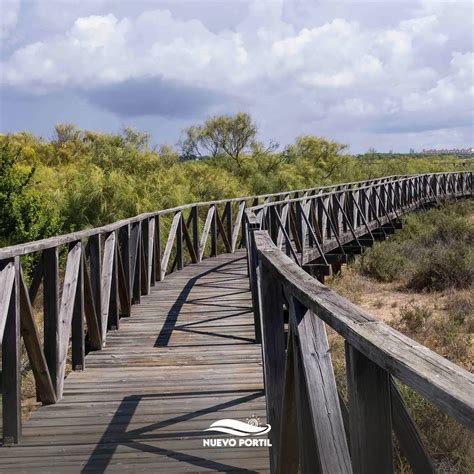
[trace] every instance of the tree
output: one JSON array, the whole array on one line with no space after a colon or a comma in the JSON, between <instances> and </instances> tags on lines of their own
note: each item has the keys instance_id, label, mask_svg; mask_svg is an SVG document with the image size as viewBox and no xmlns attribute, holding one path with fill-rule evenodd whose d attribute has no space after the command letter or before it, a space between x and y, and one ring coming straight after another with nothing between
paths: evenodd
<instances>
[{"instance_id":1,"label":"tree","mask_svg":"<svg viewBox=\"0 0 474 474\"><path fill-rule=\"evenodd\" d=\"M82 132L76 125L69 123L62 124L57 124L55 127L55 138L52 142L59 145L63 144L67 142L72 142L80 140L82 137Z\"/></svg>"},{"instance_id":2,"label":"tree","mask_svg":"<svg viewBox=\"0 0 474 474\"><path fill-rule=\"evenodd\" d=\"M0 146L0 246L14 244L50 236L60 231L60 222L58 209L54 209L43 194L35 193L31 190L35 168L25 169L17 165L21 160L20 152L8 143L4 142Z\"/></svg>"},{"instance_id":3,"label":"tree","mask_svg":"<svg viewBox=\"0 0 474 474\"><path fill-rule=\"evenodd\" d=\"M221 155L226 156L234 160L238 167L241 167L244 153L251 150L256 141L257 127L253 121L249 114L241 112L233 116L224 115L214 117L209 119L202 125L189 127L185 132L185 136L180 145L183 159L195 159L201 157L215 157Z\"/></svg>"},{"instance_id":4,"label":"tree","mask_svg":"<svg viewBox=\"0 0 474 474\"><path fill-rule=\"evenodd\" d=\"M302 159L309 160L314 167L322 173L322 179L330 179L339 171L344 162L341 158L340 153L347 148L347 145L327 140L323 138L311 135L298 137L295 144L288 147L286 153L289 160Z\"/></svg>"}]
</instances>

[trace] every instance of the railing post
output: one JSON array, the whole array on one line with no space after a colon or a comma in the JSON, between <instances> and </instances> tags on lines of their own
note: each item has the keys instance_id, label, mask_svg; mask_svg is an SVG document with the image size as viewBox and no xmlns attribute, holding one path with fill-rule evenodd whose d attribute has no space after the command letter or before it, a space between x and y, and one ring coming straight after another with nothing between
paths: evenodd
<instances>
[{"instance_id":1,"label":"railing post","mask_svg":"<svg viewBox=\"0 0 474 474\"><path fill-rule=\"evenodd\" d=\"M43 275L44 325L44 348L45 356L53 385L57 396L59 385L58 377L59 361L59 340L58 336L59 314L59 274L58 247L47 249L42 253L43 262Z\"/></svg>"},{"instance_id":2,"label":"railing post","mask_svg":"<svg viewBox=\"0 0 474 474\"><path fill-rule=\"evenodd\" d=\"M102 320L101 316L102 300L101 284L102 264L101 234L97 234L90 237L88 244L89 248L90 264L90 276L92 293L94 301L94 305L98 316L98 322L102 340L102 344L105 339L106 328L102 328Z\"/></svg>"},{"instance_id":3,"label":"railing post","mask_svg":"<svg viewBox=\"0 0 474 474\"><path fill-rule=\"evenodd\" d=\"M284 322L282 291L281 287L272 276L264 262L260 259L258 273L258 284L260 303L260 317L262 329L262 346L267 407L267 418L272 427L269 437L272 445L270 457L271 470L274 472L280 447L279 442L283 393L283 387L285 364L285 345Z\"/></svg>"},{"instance_id":4,"label":"railing post","mask_svg":"<svg viewBox=\"0 0 474 474\"><path fill-rule=\"evenodd\" d=\"M252 301L252 306L254 315L255 343L261 343L260 304L258 294L258 254L255 243L254 232L260 228L260 227L254 215L253 214L251 222L247 213L246 218L247 240L248 244L247 253L247 262Z\"/></svg>"},{"instance_id":5,"label":"railing post","mask_svg":"<svg viewBox=\"0 0 474 474\"><path fill-rule=\"evenodd\" d=\"M14 278L3 336L2 347L2 397L3 441L4 445L11 445L19 442L21 435L21 378L20 367L21 363L20 356L20 261L18 256L13 259L14 265Z\"/></svg>"},{"instance_id":6,"label":"railing post","mask_svg":"<svg viewBox=\"0 0 474 474\"><path fill-rule=\"evenodd\" d=\"M391 403L390 394L390 379L388 373L346 342L346 364L349 402L350 434L350 440L352 463L354 474L379 473L393 473L392 436Z\"/></svg>"}]
</instances>

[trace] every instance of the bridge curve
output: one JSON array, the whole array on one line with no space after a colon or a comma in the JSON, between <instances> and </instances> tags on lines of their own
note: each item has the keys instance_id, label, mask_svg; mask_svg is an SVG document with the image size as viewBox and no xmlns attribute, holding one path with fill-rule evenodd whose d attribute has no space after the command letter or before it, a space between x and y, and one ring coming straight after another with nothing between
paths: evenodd
<instances>
[{"instance_id":1,"label":"bridge curve","mask_svg":"<svg viewBox=\"0 0 474 474\"><path fill-rule=\"evenodd\" d=\"M288 340L299 347L308 343L298 331L301 321L308 325L308 334L319 335L316 351L324 347L324 337L313 313L322 310L320 293L311 301L311 283L281 280L281 270L294 264L320 280L377 239L383 239L398 227L401 214L446 198L473 197L472 173L443 173L405 177L396 176L361 182L268 195L192 204L142 215L99 228L0 249L0 331L3 361L2 374L3 440L6 447L0 450L0 470L66 472L115 470L204 471L297 472L312 472L316 464L320 471L336 472L376 472L364 469L390 465L390 455L368 458L349 455L345 431L348 427L338 403L331 432L315 432L315 419L319 416L313 400L314 366L303 356L300 360L299 401L288 402L294 389L287 381L296 376L289 369L285 332L298 320ZM209 424L224 417L244 420L253 414L272 423L270 458L266 447L225 449L202 446ZM472 424L472 407L464 392L472 386L472 377L438 361L445 371L456 370L455 389L436 388L440 407L467 425ZM43 404L21 428L21 345L23 341L35 379L38 397ZM412 372L402 380L429 395L433 380L420 385L427 375ZM422 446L407 456L412 463L433 468ZM344 333L347 321L338 314L322 319ZM394 417L397 435L413 436L414 431ZM372 443L351 428L350 436L364 447ZM351 352L351 364L361 364L358 350L368 355L358 344ZM26 255L37 268L25 276L22 267ZM334 403L338 392L319 394ZM289 261L271 262L272 256L280 254ZM294 439L307 444L308 450L297 449ZM325 364L326 378L331 386L331 367ZM392 367L377 361L388 376ZM43 328L37 325L37 314L43 313ZM311 310L310 323L302 310L303 306ZM321 444L322 438L334 440L332 446ZM306 419L296 427L286 422ZM278 449L283 439L291 449ZM394 403L400 402L388 384ZM313 354L311 337L306 353ZM381 453L389 452L387 438ZM300 306L292 303L296 292ZM357 407L357 391L352 404Z\"/></svg>"}]
</instances>

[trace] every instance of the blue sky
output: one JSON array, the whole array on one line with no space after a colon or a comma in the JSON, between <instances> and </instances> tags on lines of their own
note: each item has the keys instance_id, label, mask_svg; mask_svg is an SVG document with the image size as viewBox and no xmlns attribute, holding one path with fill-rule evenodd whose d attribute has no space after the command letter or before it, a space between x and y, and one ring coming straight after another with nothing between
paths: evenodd
<instances>
[{"instance_id":1,"label":"blue sky","mask_svg":"<svg viewBox=\"0 0 474 474\"><path fill-rule=\"evenodd\" d=\"M349 144L351 152L362 152L372 147L382 151L472 146L474 99L473 2L355 1L192 1L18 0L1 0L0 31L1 76L0 131L5 132L28 130L49 139L55 123L73 122L84 128L113 132L130 125L150 133L155 144L176 143L183 128L217 114L244 111L251 113L259 126L262 140L273 140L283 145L292 142L297 135L312 133Z\"/></svg>"}]
</instances>

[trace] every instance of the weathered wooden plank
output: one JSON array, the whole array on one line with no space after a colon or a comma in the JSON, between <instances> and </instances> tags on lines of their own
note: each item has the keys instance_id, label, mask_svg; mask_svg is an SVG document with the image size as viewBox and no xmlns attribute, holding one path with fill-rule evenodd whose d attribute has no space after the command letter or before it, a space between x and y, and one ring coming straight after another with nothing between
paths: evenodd
<instances>
[{"instance_id":1,"label":"weathered wooden plank","mask_svg":"<svg viewBox=\"0 0 474 474\"><path fill-rule=\"evenodd\" d=\"M207 242L215 212L215 207L211 206L208 211L203 229L199 247L198 261L200 262L203 258L206 247Z\"/></svg>"},{"instance_id":2,"label":"weathered wooden plank","mask_svg":"<svg viewBox=\"0 0 474 474\"><path fill-rule=\"evenodd\" d=\"M10 300L11 300L15 277L15 269L14 262L8 262L4 268L0 270L0 344L3 340L3 336L7 318L10 306Z\"/></svg>"},{"instance_id":3,"label":"weathered wooden plank","mask_svg":"<svg viewBox=\"0 0 474 474\"><path fill-rule=\"evenodd\" d=\"M101 247L102 239L100 235L96 235L89 238L88 245L90 264L90 278L91 288L98 326L101 336L101 340L105 342L106 327L103 327L101 314L102 304L102 249Z\"/></svg>"},{"instance_id":4,"label":"weathered wooden plank","mask_svg":"<svg viewBox=\"0 0 474 474\"><path fill-rule=\"evenodd\" d=\"M79 241L80 251L81 255L80 255L77 273L77 281L74 302L73 314L72 318L71 339L72 346L71 350L72 354L72 370L85 370L85 328L84 321L85 317L84 308L84 259L82 249L82 245Z\"/></svg>"},{"instance_id":5,"label":"weathered wooden plank","mask_svg":"<svg viewBox=\"0 0 474 474\"><path fill-rule=\"evenodd\" d=\"M298 435L295 376L294 345L291 324L288 331L288 342L286 356L283 387L284 386L282 401L281 422L281 428L279 446L284 446L284 449L280 449L277 453L276 468L276 472L279 474L293 473L298 471L299 461Z\"/></svg>"},{"instance_id":6,"label":"weathered wooden plank","mask_svg":"<svg viewBox=\"0 0 474 474\"><path fill-rule=\"evenodd\" d=\"M4 445L11 445L20 441L21 433L21 404L20 343L20 262L19 257L15 257L13 263L15 276L9 300L8 312L4 329L2 344L2 411L3 423L2 428Z\"/></svg>"},{"instance_id":7,"label":"weathered wooden plank","mask_svg":"<svg viewBox=\"0 0 474 474\"><path fill-rule=\"evenodd\" d=\"M71 333L71 325L75 307L76 291L78 287L78 282L80 274L80 265L82 257L82 250L81 243L79 242L69 250L67 260L59 313L58 336L59 353L57 399L62 398L67 359L69 342L69 338Z\"/></svg>"},{"instance_id":8,"label":"weathered wooden plank","mask_svg":"<svg viewBox=\"0 0 474 474\"><path fill-rule=\"evenodd\" d=\"M302 363L303 374L307 389L307 394L309 405L309 414L312 422L314 435L318 453L319 471L330 474L336 472L352 473L351 463L340 406L329 346L324 323L312 313L295 301L293 304L294 308L294 315L290 322L294 325L294 334L297 339Z\"/></svg>"},{"instance_id":9,"label":"weathered wooden plank","mask_svg":"<svg viewBox=\"0 0 474 474\"><path fill-rule=\"evenodd\" d=\"M175 214L172 222L163 254L161 262L161 279L165 279L164 278L166 274L170 257L177 231L181 221L181 217L182 217L180 212Z\"/></svg>"},{"instance_id":10,"label":"weathered wooden plank","mask_svg":"<svg viewBox=\"0 0 474 474\"><path fill-rule=\"evenodd\" d=\"M41 341L29 295L23 276L22 270L20 266L20 307L21 333L35 380L37 390L40 400L45 404L51 404L56 402L56 396L54 387L51 379L43 350L41 346Z\"/></svg>"},{"instance_id":11,"label":"weathered wooden plank","mask_svg":"<svg viewBox=\"0 0 474 474\"><path fill-rule=\"evenodd\" d=\"M242 201L239 205L239 206L235 223L232 231L231 244L231 253L235 252L237 245L239 234L242 227L243 222L243 218L246 205L246 201Z\"/></svg>"},{"instance_id":12,"label":"weathered wooden plank","mask_svg":"<svg viewBox=\"0 0 474 474\"><path fill-rule=\"evenodd\" d=\"M388 373L351 346L346 343L346 360L349 406L350 432L352 462L354 473L363 474L370 472L379 472L388 473L393 472L392 433L390 390L390 381Z\"/></svg>"},{"instance_id":13,"label":"weathered wooden plank","mask_svg":"<svg viewBox=\"0 0 474 474\"><path fill-rule=\"evenodd\" d=\"M260 311L262 335L262 347L264 366L268 421L273 426L269 436L273 446L271 450L271 465L276 467L277 459L277 454L280 448L279 441L283 392L283 385L285 365L285 344L282 295L281 286L271 278L267 271L268 267L259 261L258 286L260 305Z\"/></svg>"},{"instance_id":14,"label":"weathered wooden plank","mask_svg":"<svg viewBox=\"0 0 474 474\"><path fill-rule=\"evenodd\" d=\"M107 334L109 316L113 310L114 301L112 299L114 295L113 288L115 282L114 279L114 268L116 237L114 231L105 239L103 257L101 281L101 295L102 299L101 314L102 344L105 345Z\"/></svg>"},{"instance_id":15,"label":"weathered wooden plank","mask_svg":"<svg viewBox=\"0 0 474 474\"><path fill-rule=\"evenodd\" d=\"M141 281L142 275L142 260L141 256L142 252L141 245L142 245L141 228L141 223L139 222L131 226L130 239L130 292L133 305L134 304L139 304L141 300L141 291L142 285Z\"/></svg>"},{"instance_id":16,"label":"weathered wooden plank","mask_svg":"<svg viewBox=\"0 0 474 474\"><path fill-rule=\"evenodd\" d=\"M43 294L44 334L44 352L52 382L58 397L59 379L59 342L58 338L59 314L59 273L58 248L53 248L44 250L42 257L43 259Z\"/></svg>"}]
</instances>

